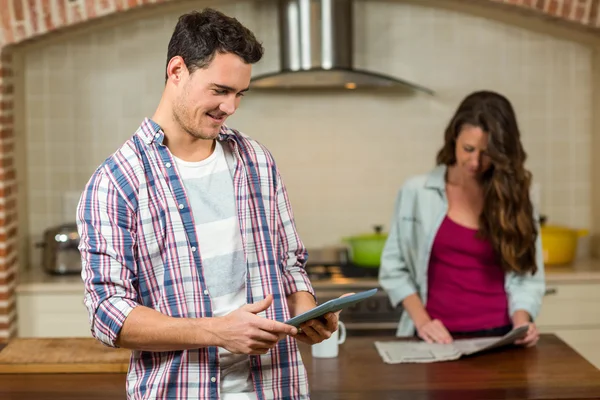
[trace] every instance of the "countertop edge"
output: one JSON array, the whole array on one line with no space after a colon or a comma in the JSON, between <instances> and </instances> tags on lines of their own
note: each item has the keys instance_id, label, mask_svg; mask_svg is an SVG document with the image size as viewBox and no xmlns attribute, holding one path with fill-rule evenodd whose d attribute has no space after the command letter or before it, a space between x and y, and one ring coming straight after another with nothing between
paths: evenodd
<instances>
[{"instance_id":1,"label":"countertop edge","mask_svg":"<svg viewBox=\"0 0 600 400\"><path fill-rule=\"evenodd\" d=\"M83 293L84 285L80 275L58 276L49 275L40 269L32 269L25 271L21 271L15 289L17 293ZM577 262L571 266L546 266L545 271L546 284L579 284L583 283L590 284L600 283L600 259L590 259ZM313 280L313 285L315 289L338 287L370 288L378 285L377 278L369 278L357 279L342 278L326 281Z\"/></svg>"}]
</instances>

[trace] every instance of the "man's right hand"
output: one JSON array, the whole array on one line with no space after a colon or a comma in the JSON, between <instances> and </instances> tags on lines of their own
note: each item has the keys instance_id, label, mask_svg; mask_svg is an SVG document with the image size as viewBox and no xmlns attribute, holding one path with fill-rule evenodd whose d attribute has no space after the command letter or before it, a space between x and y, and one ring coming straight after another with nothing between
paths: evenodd
<instances>
[{"instance_id":1,"label":"man's right hand","mask_svg":"<svg viewBox=\"0 0 600 400\"><path fill-rule=\"evenodd\" d=\"M452 337L446 328L440 320L434 319L426 322L417 327L418 336L428 343L440 343L447 344L453 341Z\"/></svg>"},{"instance_id":2,"label":"man's right hand","mask_svg":"<svg viewBox=\"0 0 600 400\"><path fill-rule=\"evenodd\" d=\"M269 308L273 301L272 295L268 295L265 299L255 303L245 305L225 316L215 318L215 325L214 332L216 336L217 346L222 347L234 354L265 354L276 345L278 341L287 335L295 336L297 333L297 329L290 325L257 316L256 314Z\"/></svg>"}]
</instances>

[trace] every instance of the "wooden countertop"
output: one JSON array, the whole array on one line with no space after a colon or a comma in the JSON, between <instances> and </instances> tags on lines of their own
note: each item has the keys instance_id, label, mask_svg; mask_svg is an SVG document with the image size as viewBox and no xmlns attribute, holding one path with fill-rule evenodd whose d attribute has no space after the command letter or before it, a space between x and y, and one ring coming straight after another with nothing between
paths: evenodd
<instances>
[{"instance_id":1,"label":"wooden countertop","mask_svg":"<svg viewBox=\"0 0 600 400\"><path fill-rule=\"evenodd\" d=\"M353 338L340 347L340 356L336 359L311 359L308 346L303 347L303 357L308 370L314 399L353 399L374 398L379 400L404 399L418 400L423 399L463 400L470 399L600 399L600 371L554 335L543 335L535 348L508 348L455 361L426 364L384 364L373 344L376 338Z\"/></svg>"},{"instance_id":2,"label":"wooden countertop","mask_svg":"<svg viewBox=\"0 0 600 400\"><path fill-rule=\"evenodd\" d=\"M311 385L311 400L354 400L371 398L380 400L397 399L425 400L440 399L446 400L493 399L600 399L600 372L568 346L554 335L543 335L537 347L531 348L511 348L450 362L426 364L402 364L390 365L383 363L373 344L375 340L385 340L385 338L351 337L340 347L340 357L333 359L312 359L309 346L301 344L301 349ZM109 400L125 399L125 374L10 374L0 375L0 400L25 400L42 398L47 400L66 399Z\"/></svg>"}]
</instances>

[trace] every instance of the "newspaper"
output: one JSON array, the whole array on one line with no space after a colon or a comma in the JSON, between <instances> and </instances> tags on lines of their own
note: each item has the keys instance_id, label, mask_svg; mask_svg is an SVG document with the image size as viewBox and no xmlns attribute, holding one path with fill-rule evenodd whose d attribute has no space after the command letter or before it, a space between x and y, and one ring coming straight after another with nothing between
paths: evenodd
<instances>
[{"instance_id":1,"label":"newspaper","mask_svg":"<svg viewBox=\"0 0 600 400\"><path fill-rule=\"evenodd\" d=\"M528 329L527 325L512 330L502 337L496 337L469 339L461 339L455 340L450 344L430 344L425 342L405 341L400 340L394 341L376 341L375 345L384 362L389 364L404 363L426 363L455 360L461 357L470 355L512 344L516 340L525 337Z\"/></svg>"}]
</instances>

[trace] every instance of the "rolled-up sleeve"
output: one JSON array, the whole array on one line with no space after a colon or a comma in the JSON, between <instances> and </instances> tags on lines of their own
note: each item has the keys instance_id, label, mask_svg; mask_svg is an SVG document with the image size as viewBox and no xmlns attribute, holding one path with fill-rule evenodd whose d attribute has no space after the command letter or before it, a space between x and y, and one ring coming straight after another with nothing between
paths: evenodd
<instances>
[{"instance_id":1,"label":"rolled-up sleeve","mask_svg":"<svg viewBox=\"0 0 600 400\"><path fill-rule=\"evenodd\" d=\"M116 342L125 320L129 314L138 304L136 300L138 296L136 288L137 278L134 254L135 228L135 214L125 199L104 171L99 168L89 181L80 199L77 212L77 224L80 237L79 249L82 260L82 276L85 290L84 303L88 311L92 335L107 346L117 347Z\"/></svg>"},{"instance_id":2,"label":"rolled-up sleeve","mask_svg":"<svg viewBox=\"0 0 600 400\"><path fill-rule=\"evenodd\" d=\"M277 171L277 200L278 214L278 251L280 256L284 290L286 296L301 291L306 291L312 294L316 298L314 290L306 272L305 267L308 254L297 232L295 225L291 206L283 180Z\"/></svg>"},{"instance_id":3,"label":"rolled-up sleeve","mask_svg":"<svg viewBox=\"0 0 600 400\"><path fill-rule=\"evenodd\" d=\"M534 321L539 314L541 308L546 286L545 283L545 273L541 235L539 233L535 243L536 249L536 257L537 271L534 275L530 273L523 275L512 273L509 274L506 288L509 300L509 312L511 316L518 310L523 310L529 313L529 314Z\"/></svg>"},{"instance_id":4,"label":"rolled-up sleeve","mask_svg":"<svg viewBox=\"0 0 600 400\"><path fill-rule=\"evenodd\" d=\"M390 231L382 252L379 274L379 284L387 293L390 299L390 302L394 307L401 303L407 296L417 292L417 288L406 261L403 253L401 240L400 225L402 202L402 190L400 190L396 199L394 213L392 219Z\"/></svg>"}]
</instances>

